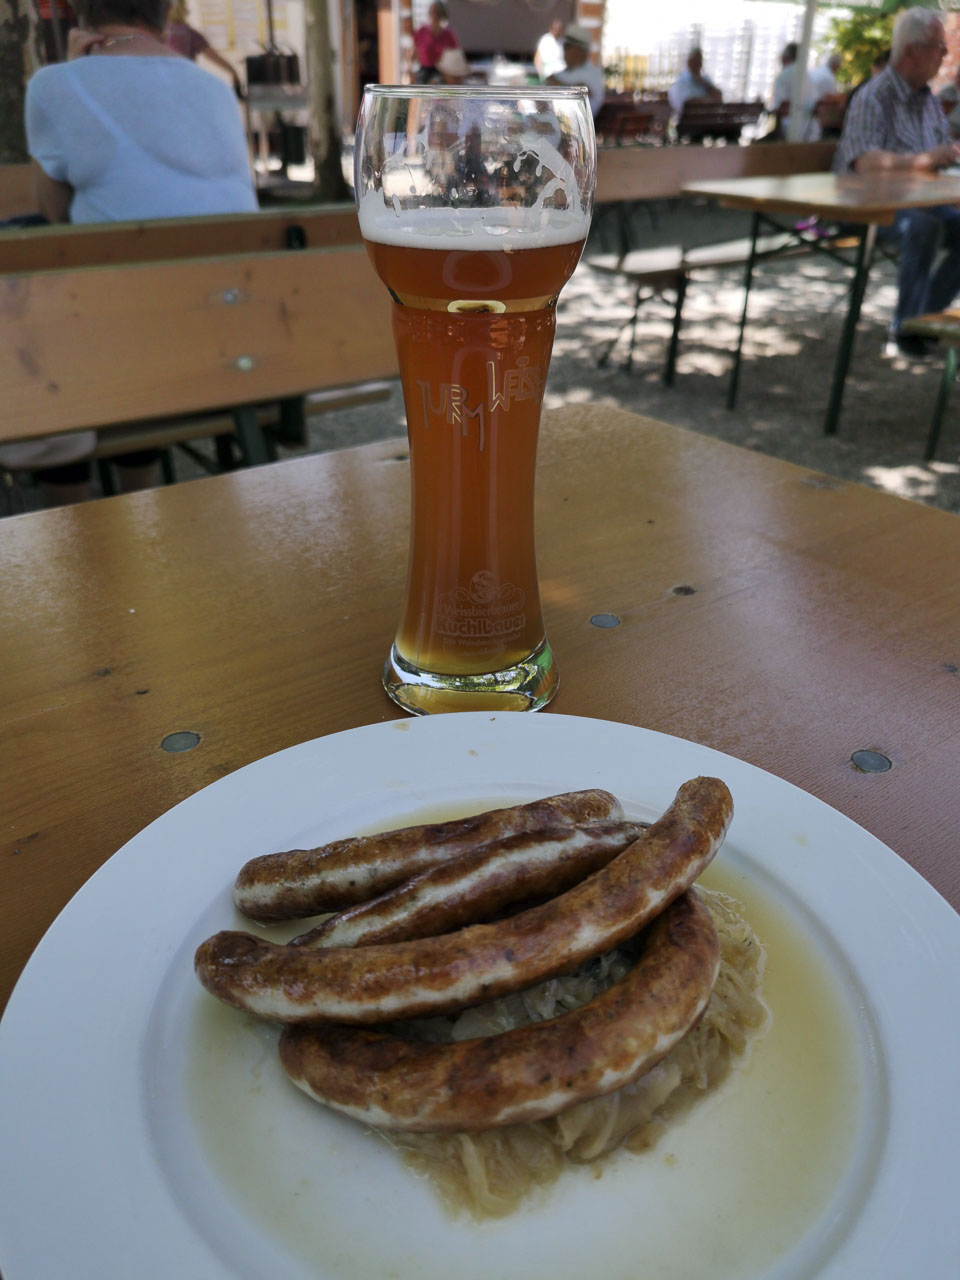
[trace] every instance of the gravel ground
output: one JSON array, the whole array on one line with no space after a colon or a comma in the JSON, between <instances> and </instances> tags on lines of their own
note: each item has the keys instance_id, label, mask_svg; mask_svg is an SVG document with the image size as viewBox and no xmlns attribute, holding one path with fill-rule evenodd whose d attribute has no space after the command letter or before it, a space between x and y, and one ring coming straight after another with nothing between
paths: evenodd
<instances>
[{"instance_id":1,"label":"gravel ground","mask_svg":"<svg viewBox=\"0 0 960 1280\"><path fill-rule=\"evenodd\" d=\"M662 385L661 372L672 320L672 301L658 298L642 307L632 370L625 368L628 340L624 333L605 368L598 367L597 358L632 312L633 287L590 269L590 257L607 249L605 224L601 221L582 261L560 299L557 335L545 402L548 408L579 402L599 402L651 416L837 476L960 513L960 466L958 460L960 394L946 417L936 461L923 463L923 451L939 381L941 362L920 366L882 356L887 324L896 299L895 269L884 258L875 263L865 300L837 436L824 436L822 423L845 310L849 273L826 257L810 256L763 264L755 271L737 407L732 413L725 408L727 380L742 302L742 268L706 272L695 278L687 293L676 380L672 389ZM747 235L748 217L709 206L671 204L637 212L632 229L637 248L680 242L688 246ZM406 430L399 388L389 400L367 408L323 415L311 421L311 449L329 449L388 437Z\"/></svg>"},{"instance_id":2,"label":"gravel ground","mask_svg":"<svg viewBox=\"0 0 960 1280\"><path fill-rule=\"evenodd\" d=\"M672 319L672 302L657 298L642 307L632 370L625 367L627 336L623 335L605 368L596 359L632 312L633 288L627 283L591 270L590 257L608 250L609 218L598 221L584 258L560 299L557 334L545 401L547 408L578 402L605 403L673 423L827 473L960 513L957 416L960 411L960 387L946 419L936 461L924 464L922 455L939 381L940 360L921 366L882 357L886 325L896 297L894 269L878 258L868 287L837 436L825 437L822 422L845 309L848 272L827 258L813 255L763 264L755 271L737 408L731 412L725 406L727 379L742 301L742 268L705 272L695 278L687 293L676 381L671 389L662 385L661 372ZM637 248L680 242L688 246L747 235L748 216L707 205L675 202L638 209L633 219L633 238ZM319 452L387 438L406 432L398 384L389 399L369 406L317 415L309 423L309 452ZM194 464L177 459L179 478L202 474Z\"/></svg>"}]
</instances>

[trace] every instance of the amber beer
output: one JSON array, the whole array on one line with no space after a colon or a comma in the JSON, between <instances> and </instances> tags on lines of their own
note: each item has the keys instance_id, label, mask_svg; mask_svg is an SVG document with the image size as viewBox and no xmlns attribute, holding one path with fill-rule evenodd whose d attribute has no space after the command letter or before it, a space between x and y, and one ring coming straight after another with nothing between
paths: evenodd
<instances>
[{"instance_id":1,"label":"amber beer","mask_svg":"<svg viewBox=\"0 0 960 1280\"><path fill-rule=\"evenodd\" d=\"M413 497L406 599L391 659L398 681L408 681L411 673L434 673L442 678L442 692L433 681L417 693L407 684L405 697L417 696L417 710L476 705L482 682L467 693L458 678L492 675L485 706L522 706L530 696L522 687L503 689L512 681L492 673L515 672L527 663L543 702L553 693L555 674L545 636L539 596L533 528L533 488L541 404L555 330L555 298L572 272L583 248L583 239L531 248L423 247L366 240L369 257L394 298L393 322L409 432ZM511 685L524 686L522 670Z\"/></svg>"},{"instance_id":2,"label":"amber beer","mask_svg":"<svg viewBox=\"0 0 960 1280\"><path fill-rule=\"evenodd\" d=\"M371 261L393 298L393 320L410 442L412 509L406 591L400 624L383 671L383 685L392 699L414 713L476 709L534 710L548 703L558 685L554 660L544 630L537 576L533 521L535 464L541 406L554 336L556 298L577 264L589 226L595 176L595 138L585 88L520 89L366 86L357 131L353 171L360 227Z\"/></svg>"}]
</instances>

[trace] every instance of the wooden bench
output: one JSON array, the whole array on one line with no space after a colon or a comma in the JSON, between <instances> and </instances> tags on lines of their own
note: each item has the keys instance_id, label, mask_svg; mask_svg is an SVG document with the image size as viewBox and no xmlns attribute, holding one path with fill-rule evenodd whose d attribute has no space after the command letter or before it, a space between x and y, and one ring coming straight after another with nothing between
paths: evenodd
<instances>
[{"instance_id":1,"label":"wooden bench","mask_svg":"<svg viewBox=\"0 0 960 1280\"><path fill-rule=\"evenodd\" d=\"M926 314L903 321L901 327L902 333L935 340L945 349L944 366L923 456L926 462L935 458L944 415L947 407L952 387L957 375L958 359L957 351L960 346L960 309L948 309L942 312Z\"/></svg>"},{"instance_id":2,"label":"wooden bench","mask_svg":"<svg viewBox=\"0 0 960 1280\"><path fill-rule=\"evenodd\" d=\"M641 200L677 199L690 181L731 177L769 176L829 170L835 148L835 142L795 144L785 143L750 146L674 146L644 149L603 149L598 156L597 203L615 206L620 215L619 249L616 253L591 255L585 260L592 269L627 281L635 290L632 314L597 358L600 365L606 365L624 330L630 328L630 341L625 367L632 368L639 310L645 301L672 290L675 296L673 321L662 377L667 386L673 383L686 290L693 272L746 264L751 249L748 238L688 249L680 244L646 250L632 250L624 221L628 209ZM805 252L802 246L790 250L788 233L762 238L757 247L762 256L782 255L786 252ZM844 241L836 243L837 248L847 247Z\"/></svg>"},{"instance_id":3,"label":"wooden bench","mask_svg":"<svg viewBox=\"0 0 960 1280\"><path fill-rule=\"evenodd\" d=\"M607 98L594 121L598 146L644 143L661 143L665 141L671 112L669 102L657 100L637 100L631 94Z\"/></svg>"},{"instance_id":4,"label":"wooden bench","mask_svg":"<svg viewBox=\"0 0 960 1280\"><path fill-rule=\"evenodd\" d=\"M681 140L699 144L707 138L738 142L744 128L756 124L765 111L764 104L760 100L740 102L713 102L701 99L689 99L684 104L677 122L677 135Z\"/></svg>"},{"instance_id":5,"label":"wooden bench","mask_svg":"<svg viewBox=\"0 0 960 1280\"><path fill-rule=\"evenodd\" d=\"M320 248L361 243L355 205L345 204L266 209L244 214L75 225L65 224L0 230L0 274L89 266L232 255L286 249Z\"/></svg>"},{"instance_id":6,"label":"wooden bench","mask_svg":"<svg viewBox=\"0 0 960 1280\"><path fill-rule=\"evenodd\" d=\"M170 435L217 434L203 416L233 406L226 426L235 434L244 463L251 465L270 460L257 405L397 376L388 293L376 276L362 246L325 249L231 255L226 257L9 274L0 278L0 442L10 442L93 428L101 431L101 457L156 442L165 430Z\"/></svg>"},{"instance_id":7,"label":"wooden bench","mask_svg":"<svg viewBox=\"0 0 960 1280\"><path fill-rule=\"evenodd\" d=\"M740 177L771 176L829 170L836 146L833 141L810 143L782 143L741 146L709 147L696 145L649 148L610 147L598 150L596 204L677 199L690 182Z\"/></svg>"}]
</instances>

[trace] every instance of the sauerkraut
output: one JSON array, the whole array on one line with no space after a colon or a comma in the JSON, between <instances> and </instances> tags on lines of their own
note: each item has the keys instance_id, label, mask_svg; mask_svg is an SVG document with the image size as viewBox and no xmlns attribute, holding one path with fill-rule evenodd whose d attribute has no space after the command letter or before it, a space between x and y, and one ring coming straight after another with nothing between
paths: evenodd
<instances>
[{"instance_id":1,"label":"sauerkraut","mask_svg":"<svg viewBox=\"0 0 960 1280\"><path fill-rule=\"evenodd\" d=\"M477 1132L449 1134L381 1133L382 1137L398 1149L411 1169L428 1178L451 1213L467 1213L477 1220L507 1216L534 1192L554 1183L568 1164L595 1164L598 1175L604 1159L620 1147L639 1153L653 1147L671 1122L721 1083L746 1051L768 1016L761 993L765 953L733 898L697 887L713 918L720 938L721 962L717 980L704 1016L657 1066L629 1085L603 1097L576 1104L551 1119ZM553 979L450 1018L434 1018L407 1025L407 1032L437 1042L471 1039L554 1017L579 1007L626 975L634 957L628 944L586 962L573 974Z\"/></svg>"}]
</instances>

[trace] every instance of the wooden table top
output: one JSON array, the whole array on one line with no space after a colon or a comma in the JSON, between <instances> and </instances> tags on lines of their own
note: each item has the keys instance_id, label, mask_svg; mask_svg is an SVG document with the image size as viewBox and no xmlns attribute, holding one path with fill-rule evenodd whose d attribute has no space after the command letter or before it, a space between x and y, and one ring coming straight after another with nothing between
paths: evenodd
<instances>
[{"instance_id":1,"label":"wooden table top","mask_svg":"<svg viewBox=\"0 0 960 1280\"><path fill-rule=\"evenodd\" d=\"M795 174L778 177L750 177L687 183L683 189L685 195L710 197L727 207L763 212L808 214L857 223L890 224L899 209L960 203L960 176L922 176L903 177L824 173Z\"/></svg>"},{"instance_id":2,"label":"wooden table top","mask_svg":"<svg viewBox=\"0 0 960 1280\"><path fill-rule=\"evenodd\" d=\"M538 475L538 545L545 616L562 677L554 711L631 723L705 743L787 778L850 816L910 861L953 903L959 906L960 610L957 516L831 479L694 433L598 406L575 406L545 417ZM398 618L406 556L409 481L405 442L393 441L4 521L0 541L2 786L0 1004L47 926L95 869L146 824L198 789L249 762L299 741L402 715L380 690L379 673ZM887 772L860 773L850 756L869 749L893 762ZM185 731L201 736L196 750L171 755L160 747L167 735ZM597 614L614 614L618 627L591 625Z\"/></svg>"}]
</instances>

